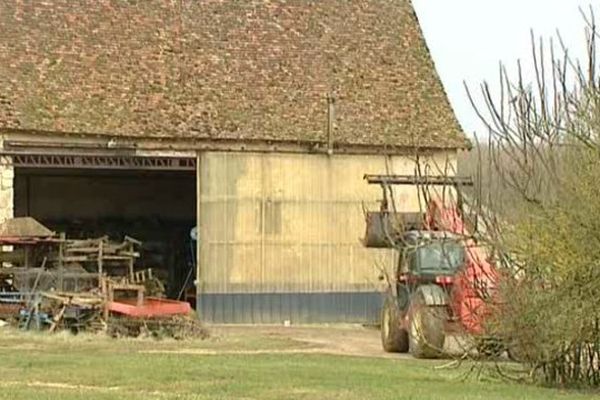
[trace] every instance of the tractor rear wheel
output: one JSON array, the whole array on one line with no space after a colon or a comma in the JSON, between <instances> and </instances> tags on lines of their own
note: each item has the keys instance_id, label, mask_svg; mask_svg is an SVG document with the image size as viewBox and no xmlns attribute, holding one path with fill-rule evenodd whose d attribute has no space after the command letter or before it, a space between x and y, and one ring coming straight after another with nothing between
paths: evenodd
<instances>
[{"instance_id":1,"label":"tractor rear wheel","mask_svg":"<svg viewBox=\"0 0 600 400\"><path fill-rule=\"evenodd\" d=\"M381 313L381 339L383 348L387 352L394 352L403 353L407 352L409 347L408 338L408 334L406 330L402 328L401 315L395 300L391 294L386 297Z\"/></svg>"},{"instance_id":2,"label":"tractor rear wheel","mask_svg":"<svg viewBox=\"0 0 600 400\"><path fill-rule=\"evenodd\" d=\"M430 306L426 305L424 300L420 294L413 301L411 306L410 319L409 346L411 355L416 358L436 358L442 355L445 338L445 332L444 325L448 317L446 308L443 306Z\"/></svg>"}]
</instances>

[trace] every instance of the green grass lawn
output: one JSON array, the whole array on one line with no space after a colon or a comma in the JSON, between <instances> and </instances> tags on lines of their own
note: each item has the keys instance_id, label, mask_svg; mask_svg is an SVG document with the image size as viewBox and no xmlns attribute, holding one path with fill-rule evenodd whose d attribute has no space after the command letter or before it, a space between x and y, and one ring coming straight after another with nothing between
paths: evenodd
<instances>
[{"instance_id":1,"label":"green grass lawn","mask_svg":"<svg viewBox=\"0 0 600 400\"><path fill-rule=\"evenodd\" d=\"M435 369L441 362L385 359L322 355L313 353L286 353L281 350L308 349L309 345L286 338L245 335L188 342L141 340L115 340L100 336L83 336L22 334L0 328L0 399L87 399L339 399L560 399L586 399L596 397L590 394L570 392L471 378L464 380L458 378L465 370ZM182 349L190 350L186 353L175 353Z\"/></svg>"}]
</instances>

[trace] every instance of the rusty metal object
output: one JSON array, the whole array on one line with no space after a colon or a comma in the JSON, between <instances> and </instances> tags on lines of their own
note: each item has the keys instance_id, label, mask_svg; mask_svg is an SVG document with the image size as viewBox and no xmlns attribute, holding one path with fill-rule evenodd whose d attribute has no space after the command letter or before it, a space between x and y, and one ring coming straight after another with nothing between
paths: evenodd
<instances>
[{"instance_id":1,"label":"rusty metal object","mask_svg":"<svg viewBox=\"0 0 600 400\"><path fill-rule=\"evenodd\" d=\"M50 238L56 235L54 232L43 225L33 218L29 217L23 217L21 218L14 218L8 219L1 224L0 225L0 238L26 239L28 238L32 239L36 238L41 239Z\"/></svg>"},{"instance_id":2,"label":"rusty metal object","mask_svg":"<svg viewBox=\"0 0 600 400\"><path fill-rule=\"evenodd\" d=\"M140 302L138 298L131 300L122 299L109 302L107 306L110 312L125 315L132 317L158 317L174 315L188 315L192 310L190 304L186 302L158 298L146 297Z\"/></svg>"}]
</instances>

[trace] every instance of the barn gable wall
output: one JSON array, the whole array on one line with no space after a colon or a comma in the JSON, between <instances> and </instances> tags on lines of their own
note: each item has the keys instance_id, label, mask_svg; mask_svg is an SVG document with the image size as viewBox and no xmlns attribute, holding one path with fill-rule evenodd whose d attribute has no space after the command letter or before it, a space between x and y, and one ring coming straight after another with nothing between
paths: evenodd
<instances>
[{"instance_id":1,"label":"barn gable wall","mask_svg":"<svg viewBox=\"0 0 600 400\"><path fill-rule=\"evenodd\" d=\"M372 321L376 317L382 287L377 278L382 267L390 268L395 257L391 251L367 249L359 242L365 230L363 208L377 209L381 193L379 187L368 186L362 177L366 173L414 174L415 164L411 158L398 156L340 156L252 153L202 153L199 162L199 220L200 232L198 288L201 317L207 321L226 322L272 323L287 320L294 322ZM414 187L405 187L394 193L400 211L419 211L417 192ZM430 158L440 167L448 163L455 168L455 152L439 152Z\"/></svg>"}]
</instances>

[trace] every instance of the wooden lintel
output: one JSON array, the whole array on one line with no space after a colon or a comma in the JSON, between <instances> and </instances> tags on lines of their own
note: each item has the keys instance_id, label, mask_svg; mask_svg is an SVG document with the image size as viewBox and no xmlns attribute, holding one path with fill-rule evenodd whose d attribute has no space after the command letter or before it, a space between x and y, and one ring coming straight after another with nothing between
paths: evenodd
<instances>
[{"instance_id":1,"label":"wooden lintel","mask_svg":"<svg viewBox=\"0 0 600 400\"><path fill-rule=\"evenodd\" d=\"M458 149L454 148L408 145L403 146L393 145L377 145L321 141L261 140L249 139L176 138L131 137L123 138L115 137L116 145L111 145L111 136L95 136L55 134L47 133L43 134L16 131L7 133L4 140L4 148L0 150L3 155L20 154L75 154L83 156L90 155L118 155L149 156L156 152L165 155L169 154L173 157L189 157L196 152L209 151L232 152L265 152L326 154L332 150L338 154L421 155L439 151L452 151Z\"/></svg>"}]
</instances>

